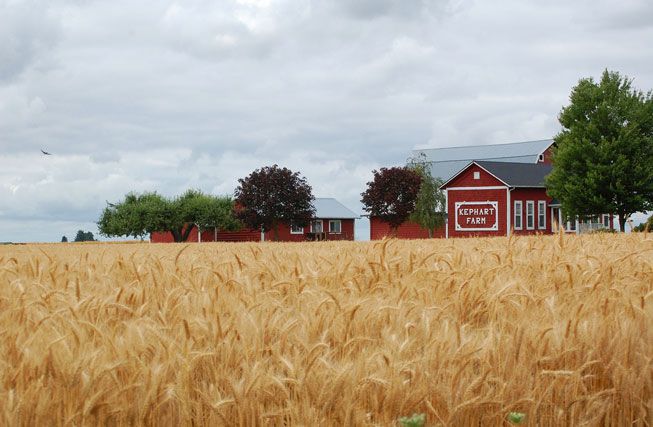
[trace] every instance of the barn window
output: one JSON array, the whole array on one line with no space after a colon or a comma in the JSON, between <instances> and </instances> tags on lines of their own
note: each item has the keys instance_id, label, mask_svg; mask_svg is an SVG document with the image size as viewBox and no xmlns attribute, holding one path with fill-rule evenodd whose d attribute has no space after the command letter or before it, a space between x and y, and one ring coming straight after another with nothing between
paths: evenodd
<instances>
[{"instance_id":1,"label":"barn window","mask_svg":"<svg viewBox=\"0 0 653 427\"><path fill-rule=\"evenodd\" d=\"M340 234L341 232L341 220L330 220L329 223L329 233L336 234Z\"/></svg>"},{"instance_id":2,"label":"barn window","mask_svg":"<svg viewBox=\"0 0 653 427\"><path fill-rule=\"evenodd\" d=\"M515 201L514 204L514 229L517 230L521 230L522 228L522 201Z\"/></svg>"},{"instance_id":3,"label":"barn window","mask_svg":"<svg viewBox=\"0 0 653 427\"><path fill-rule=\"evenodd\" d=\"M608 214L603 214L602 217L603 226L606 228L610 228L610 215Z\"/></svg>"},{"instance_id":4,"label":"barn window","mask_svg":"<svg viewBox=\"0 0 653 427\"><path fill-rule=\"evenodd\" d=\"M323 231L323 224L322 220L315 220L311 222L310 227L310 232L313 233L322 233Z\"/></svg>"},{"instance_id":5,"label":"barn window","mask_svg":"<svg viewBox=\"0 0 653 427\"><path fill-rule=\"evenodd\" d=\"M567 230L572 231L576 231L576 219L572 219L568 221L567 222Z\"/></svg>"},{"instance_id":6,"label":"barn window","mask_svg":"<svg viewBox=\"0 0 653 427\"><path fill-rule=\"evenodd\" d=\"M304 228L294 223L291 223L290 230L291 234L303 234L304 232Z\"/></svg>"},{"instance_id":7,"label":"barn window","mask_svg":"<svg viewBox=\"0 0 653 427\"><path fill-rule=\"evenodd\" d=\"M544 154L539 154L538 158L538 162L544 162L544 158L545 158Z\"/></svg>"},{"instance_id":8,"label":"barn window","mask_svg":"<svg viewBox=\"0 0 653 427\"><path fill-rule=\"evenodd\" d=\"M538 229L546 229L546 201L538 201Z\"/></svg>"},{"instance_id":9,"label":"barn window","mask_svg":"<svg viewBox=\"0 0 653 427\"><path fill-rule=\"evenodd\" d=\"M530 230L534 229L534 201L527 201L526 204L526 217L527 221L526 228Z\"/></svg>"},{"instance_id":10,"label":"barn window","mask_svg":"<svg viewBox=\"0 0 653 427\"><path fill-rule=\"evenodd\" d=\"M480 173L479 171L475 171L473 174L473 179L475 180L479 180L480 178Z\"/></svg>"}]
</instances>

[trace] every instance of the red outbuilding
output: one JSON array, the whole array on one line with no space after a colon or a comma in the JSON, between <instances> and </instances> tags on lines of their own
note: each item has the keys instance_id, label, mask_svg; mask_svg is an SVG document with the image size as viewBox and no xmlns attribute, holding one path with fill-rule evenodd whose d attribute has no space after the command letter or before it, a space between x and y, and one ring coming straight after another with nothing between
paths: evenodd
<instances>
[{"instance_id":1,"label":"red outbuilding","mask_svg":"<svg viewBox=\"0 0 653 427\"><path fill-rule=\"evenodd\" d=\"M278 241L342 240L354 240L354 221L360 217L333 198L316 198L313 203L316 213L315 217L308 226L302 227L281 222L278 226ZM248 229L230 232L214 229L202 230L201 235L195 226L189 235L187 242L203 242L226 241L236 242L251 241L274 240L274 231L269 231L263 233L259 230ZM154 243L166 243L175 242L171 232L155 232L151 234L150 241Z\"/></svg>"},{"instance_id":2,"label":"red outbuilding","mask_svg":"<svg viewBox=\"0 0 653 427\"><path fill-rule=\"evenodd\" d=\"M371 240L378 240L387 237L396 237L406 239L424 239L430 237L427 229L424 228L417 223L410 221L406 221L394 230L391 228L389 223L384 221L377 217L371 216L369 220L370 222L370 236ZM433 237L438 238L445 237L445 227L434 229Z\"/></svg>"}]
</instances>

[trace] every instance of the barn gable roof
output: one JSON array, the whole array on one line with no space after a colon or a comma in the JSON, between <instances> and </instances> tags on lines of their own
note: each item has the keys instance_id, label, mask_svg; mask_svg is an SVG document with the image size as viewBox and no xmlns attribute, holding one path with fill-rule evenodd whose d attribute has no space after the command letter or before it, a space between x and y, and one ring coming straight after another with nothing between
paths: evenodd
<instances>
[{"instance_id":1,"label":"barn gable roof","mask_svg":"<svg viewBox=\"0 0 653 427\"><path fill-rule=\"evenodd\" d=\"M553 167L549 164L533 164L509 162L477 161L477 164L502 181L513 187L545 187L544 179L551 171Z\"/></svg>"},{"instance_id":2,"label":"barn gable roof","mask_svg":"<svg viewBox=\"0 0 653 427\"><path fill-rule=\"evenodd\" d=\"M457 177L466 171L471 165L476 164L501 181L507 186L512 187L522 187L545 188L544 178L552 171L552 165L539 163L535 164L526 163L510 162L482 161L472 161L462 168L439 188L444 188Z\"/></svg>"},{"instance_id":3,"label":"barn gable roof","mask_svg":"<svg viewBox=\"0 0 653 427\"><path fill-rule=\"evenodd\" d=\"M334 219L357 219L361 217L356 214L334 198L315 198L313 205L316 211L315 218Z\"/></svg>"},{"instance_id":4,"label":"barn gable roof","mask_svg":"<svg viewBox=\"0 0 653 427\"><path fill-rule=\"evenodd\" d=\"M537 163L539 155L545 152L553 143L552 139L541 140L513 143L456 147L450 147L429 149L413 150L413 155L418 156L422 154L426 157L426 161L431 165L431 172L434 177L439 177L446 182L472 161L477 160L533 164Z\"/></svg>"}]
</instances>

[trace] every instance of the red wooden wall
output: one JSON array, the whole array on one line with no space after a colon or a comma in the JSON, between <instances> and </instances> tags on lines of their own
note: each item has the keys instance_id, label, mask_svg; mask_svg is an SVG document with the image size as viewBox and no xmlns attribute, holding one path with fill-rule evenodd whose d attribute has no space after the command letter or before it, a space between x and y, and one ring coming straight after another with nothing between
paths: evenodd
<instances>
[{"instance_id":1,"label":"red wooden wall","mask_svg":"<svg viewBox=\"0 0 653 427\"><path fill-rule=\"evenodd\" d=\"M507 199L506 188L500 189L483 189L481 188L472 190L462 190L448 189L447 210L448 214L448 237L498 236L506 236L507 230L506 213L507 215L506 203ZM497 201L498 231L455 231L455 202L478 202L493 201Z\"/></svg>"},{"instance_id":2,"label":"red wooden wall","mask_svg":"<svg viewBox=\"0 0 653 427\"><path fill-rule=\"evenodd\" d=\"M504 186L505 184L476 164L472 164L471 166L447 184L447 188L452 187L468 187L491 186ZM474 179L474 172L479 172L479 179Z\"/></svg>"},{"instance_id":3,"label":"red wooden wall","mask_svg":"<svg viewBox=\"0 0 653 427\"><path fill-rule=\"evenodd\" d=\"M217 236L217 241L215 238L215 231L212 229L202 231L201 242L224 241L233 241L237 242L250 241L260 241L260 232L253 230L242 230L233 232L225 231L218 231ZM150 237L151 243L172 243L174 240L172 233L168 232L153 232ZM191 231L187 240L187 242L198 242L198 231L195 226Z\"/></svg>"},{"instance_id":4,"label":"red wooden wall","mask_svg":"<svg viewBox=\"0 0 653 427\"><path fill-rule=\"evenodd\" d=\"M545 188L516 188L511 193L511 227L514 229L514 201L522 201L522 230L514 230L515 235L525 235L541 233L551 233L551 209L549 206L552 198L547 195ZM526 230L526 201L534 201L534 224L535 230ZM537 228L539 227L538 202L542 200L546 201L545 220L546 227L544 230Z\"/></svg>"},{"instance_id":5,"label":"red wooden wall","mask_svg":"<svg viewBox=\"0 0 653 427\"><path fill-rule=\"evenodd\" d=\"M393 231L388 223L376 217L370 217L370 240L378 240L387 237L393 237L405 239L422 239L429 238L428 231L416 223L408 221L399 226L396 231ZM445 230L443 226L441 228L434 230L433 237L445 238Z\"/></svg>"},{"instance_id":6,"label":"red wooden wall","mask_svg":"<svg viewBox=\"0 0 653 427\"><path fill-rule=\"evenodd\" d=\"M476 164L473 164L457 176L447 184L448 237L457 237L492 236L506 235L507 228L506 219L506 189L505 184ZM498 231L455 231L455 202L478 202L493 201L497 201ZM474 189L456 190L455 187L475 187ZM479 172L479 179L474 179L474 172ZM487 189L482 187L503 187L498 189Z\"/></svg>"},{"instance_id":7,"label":"red wooden wall","mask_svg":"<svg viewBox=\"0 0 653 427\"><path fill-rule=\"evenodd\" d=\"M553 146L551 146L543 153L544 155L544 161L540 162L537 163L552 164L552 154Z\"/></svg>"},{"instance_id":8,"label":"red wooden wall","mask_svg":"<svg viewBox=\"0 0 653 427\"><path fill-rule=\"evenodd\" d=\"M249 241L261 241L261 234L259 230L251 230L247 229L243 230L230 232L218 230L216 241L215 236L215 231L212 229L202 231L201 242L224 241L232 241L236 242ZM330 233L328 228L329 226L329 219L323 219L323 223L324 237L328 240L354 240L354 219L341 219L341 233ZM278 227L279 241L305 241L309 239L308 233L309 227L304 227L305 233L301 234L294 234L290 233L290 226L281 222ZM175 242L171 232L153 232L150 237L152 243L170 243ZM198 232L196 227L193 227L186 242L198 242ZM265 241L274 241L274 231L269 231L265 233Z\"/></svg>"},{"instance_id":9,"label":"red wooden wall","mask_svg":"<svg viewBox=\"0 0 653 427\"><path fill-rule=\"evenodd\" d=\"M341 233L329 233L329 219L324 219L320 218L323 222L323 231L326 240L354 240L354 219L341 219ZM309 240L309 235L310 227L305 225L303 234L291 234L289 225L283 223L278 226L279 241L294 241L299 242ZM274 241L274 231L269 231L265 233L265 241Z\"/></svg>"}]
</instances>

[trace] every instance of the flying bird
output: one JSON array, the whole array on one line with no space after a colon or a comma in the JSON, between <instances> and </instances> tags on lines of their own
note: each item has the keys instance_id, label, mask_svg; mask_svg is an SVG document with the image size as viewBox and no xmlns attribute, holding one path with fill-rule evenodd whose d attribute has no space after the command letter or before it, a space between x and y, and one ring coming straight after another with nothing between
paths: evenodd
<instances>
[{"instance_id":1,"label":"flying bird","mask_svg":"<svg viewBox=\"0 0 653 427\"><path fill-rule=\"evenodd\" d=\"M42 149L40 151L45 155L52 155L51 153L47 152Z\"/></svg>"}]
</instances>

